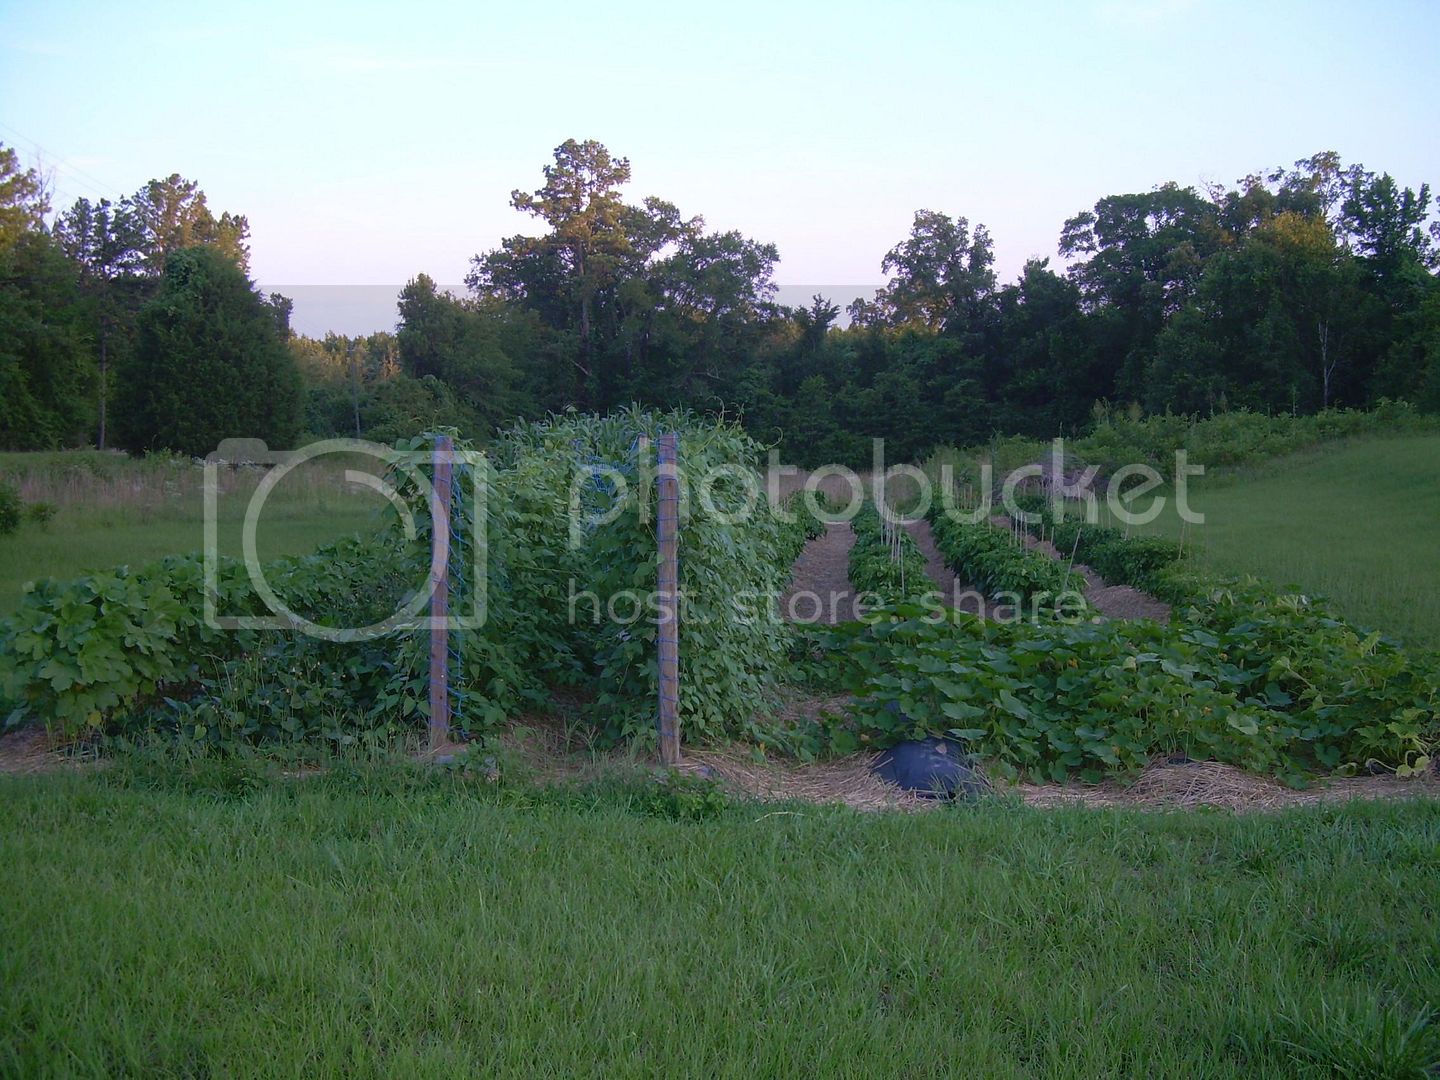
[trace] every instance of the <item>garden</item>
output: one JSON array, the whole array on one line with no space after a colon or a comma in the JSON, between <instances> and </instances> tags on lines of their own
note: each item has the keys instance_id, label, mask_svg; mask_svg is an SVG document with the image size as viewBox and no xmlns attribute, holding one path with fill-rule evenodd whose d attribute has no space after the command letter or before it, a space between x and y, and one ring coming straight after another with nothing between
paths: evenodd
<instances>
[{"instance_id":1,"label":"garden","mask_svg":"<svg viewBox=\"0 0 1440 1080\"><path fill-rule=\"evenodd\" d=\"M748 1066L930 1072L963 1057L991 1071L1081 1076L1114 1071L1420 1076L1440 1060L1433 906L1439 838L1432 756L1440 720L1440 666L1427 647L1355 623L1313 593L1217 567L1194 540L1075 519L1075 507L1030 494L992 515L956 495L905 521L906 491L839 521L842 501L802 483L767 500L747 470L764 452L735 424L635 410L602 418L571 414L513 427L454 477L448 522L430 513L427 471L386 475L393 495L312 550L265 558L263 579L286 606L334 636L210 624L204 555L182 554L28 585L0 631L6 755L0 835L14 947L5 951L4 1071L243 1072L260 1042L288 1069L524 1072L535 1053L569 1074L645 1067L726 1073ZM674 431L689 475L719 478L687 488L680 529L682 766L656 769L657 544L652 447ZM343 629L380 622L425 583L438 521L453 539L452 611L484 598L484 624L450 633L447 660L454 753L426 755L431 636L411 624L347 641ZM955 744L985 783L980 797L945 800L893 789L872 772L888 750L922 739ZM842 566L862 618L786 622L771 610L822 552ZM222 549L208 587L219 612L254 618L269 611L243 561ZM29 511L29 486L5 544L40 544L75 511ZM1118 616L1107 598L1116 587L1150 598L1164 617Z\"/></svg>"}]
</instances>

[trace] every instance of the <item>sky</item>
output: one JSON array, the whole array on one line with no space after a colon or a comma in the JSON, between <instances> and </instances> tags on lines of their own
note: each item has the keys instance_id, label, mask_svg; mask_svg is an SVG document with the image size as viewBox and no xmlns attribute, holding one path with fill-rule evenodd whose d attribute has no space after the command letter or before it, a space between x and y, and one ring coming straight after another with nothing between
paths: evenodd
<instances>
[{"instance_id":1,"label":"sky","mask_svg":"<svg viewBox=\"0 0 1440 1080\"><path fill-rule=\"evenodd\" d=\"M1147 190L1161 182L1222 183L1329 148L1411 186L1440 182L1440 4L1430 0L1346 4L1203 0L1075 0L1069 3L589 3L165 3L0 2L0 140L50 173L57 209L79 197L115 199L174 171L200 183L213 210L246 213L251 226L251 276L295 300L294 328L313 335L394 329L396 292L420 271L459 291L471 257L536 224L508 206L513 188L536 189L554 148L568 138L597 139L632 163L631 200L654 194L719 228L778 245L780 300L799 305L817 291L843 305L883 284L880 262L922 207L962 216L991 230L1001 280L1013 279L1029 257L1052 258L1063 221L1108 194Z\"/></svg>"}]
</instances>

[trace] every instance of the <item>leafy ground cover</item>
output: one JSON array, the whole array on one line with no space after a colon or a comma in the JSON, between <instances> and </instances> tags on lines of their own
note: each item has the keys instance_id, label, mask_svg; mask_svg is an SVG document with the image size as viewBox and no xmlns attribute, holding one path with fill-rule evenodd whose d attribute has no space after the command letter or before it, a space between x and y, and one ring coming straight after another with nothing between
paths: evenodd
<instances>
[{"instance_id":1,"label":"leafy ground cover","mask_svg":"<svg viewBox=\"0 0 1440 1080\"><path fill-rule=\"evenodd\" d=\"M864 815L829 807L735 804L694 783L670 789L648 780L549 790L385 767L341 767L297 782L232 763L144 770L118 763L105 772L0 780L0 879L6 947L0 954L0 1071L8 1075L675 1075L1418 1076L1440 1059L1440 1039L1426 1009L1440 1000L1440 937L1431 901L1440 891L1440 804L1421 801L1302 809L1255 816L1064 810L1041 813L1002 803L921 815Z\"/></svg>"}]
</instances>

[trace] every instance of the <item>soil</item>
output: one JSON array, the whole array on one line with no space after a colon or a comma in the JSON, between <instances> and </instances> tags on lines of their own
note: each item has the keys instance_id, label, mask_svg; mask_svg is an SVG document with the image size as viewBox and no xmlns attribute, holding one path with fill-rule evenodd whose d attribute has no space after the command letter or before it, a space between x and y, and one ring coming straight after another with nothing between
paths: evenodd
<instances>
[{"instance_id":1,"label":"soil","mask_svg":"<svg viewBox=\"0 0 1440 1080\"><path fill-rule=\"evenodd\" d=\"M1107 619L1148 619L1168 623L1171 613L1170 606L1150 595L1127 585L1109 585L1091 568L1083 564L1075 564L1073 569L1082 575L1086 582L1085 597L1094 609ZM1026 546L1055 559L1069 561L1069 553L1060 553L1049 540L1042 541L1028 534L1022 534ZM1012 528L1010 519L1002 515L991 518L991 524L1002 529Z\"/></svg>"},{"instance_id":2,"label":"soil","mask_svg":"<svg viewBox=\"0 0 1440 1080\"><path fill-rule=\"evenodd\" d=\"M788 621L810 624L832 625L856 619L855 594L848 577L848 562L856 538L848 522L829 524L824 535L808 541L795 565L791 584L781 601L782 616Z\"/></svg>"},{"instance_id":3,"label":"soil","mask_svg":"<svg viewBox=\"0 0 1440 1080\"><path fill-rule=\"evenodd\" d=\"M850 524L841 522L828 525L825 534L808 542L796 563L791 585L781 600L783 617L790 622L830 625L858 618L854 590L848 578L849 556L856 539ZM926 560L927 574L945 605L982 616L1003 614L1009 610L991 604L975 588L956 576L946 563L936 544L928 521L921 520L905 526Z\"/></svg>"}]
</instances>

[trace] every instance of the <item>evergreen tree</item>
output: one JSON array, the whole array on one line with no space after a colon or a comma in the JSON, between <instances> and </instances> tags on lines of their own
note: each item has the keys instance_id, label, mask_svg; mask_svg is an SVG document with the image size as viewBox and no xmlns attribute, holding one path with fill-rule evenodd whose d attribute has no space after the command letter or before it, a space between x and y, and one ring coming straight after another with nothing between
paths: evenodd
<instances>
[{"instance_id":1,"label":"evergreen tree","mask_svg":"<svg viewBox=\"0 0 1440 1080\"><path fill-rule=\"evenodd\" d=\"M261 438L272 447L289 447L299 434L301 409L300 377L294 358L278 330L275 312L231 257L212 246L176 250L167 261L159 292L139 313L136 350L122 373L114 419L118 439L131 450L171 449L196 457L210 453L226 437Z\"/></svg>"}]
</instances>

